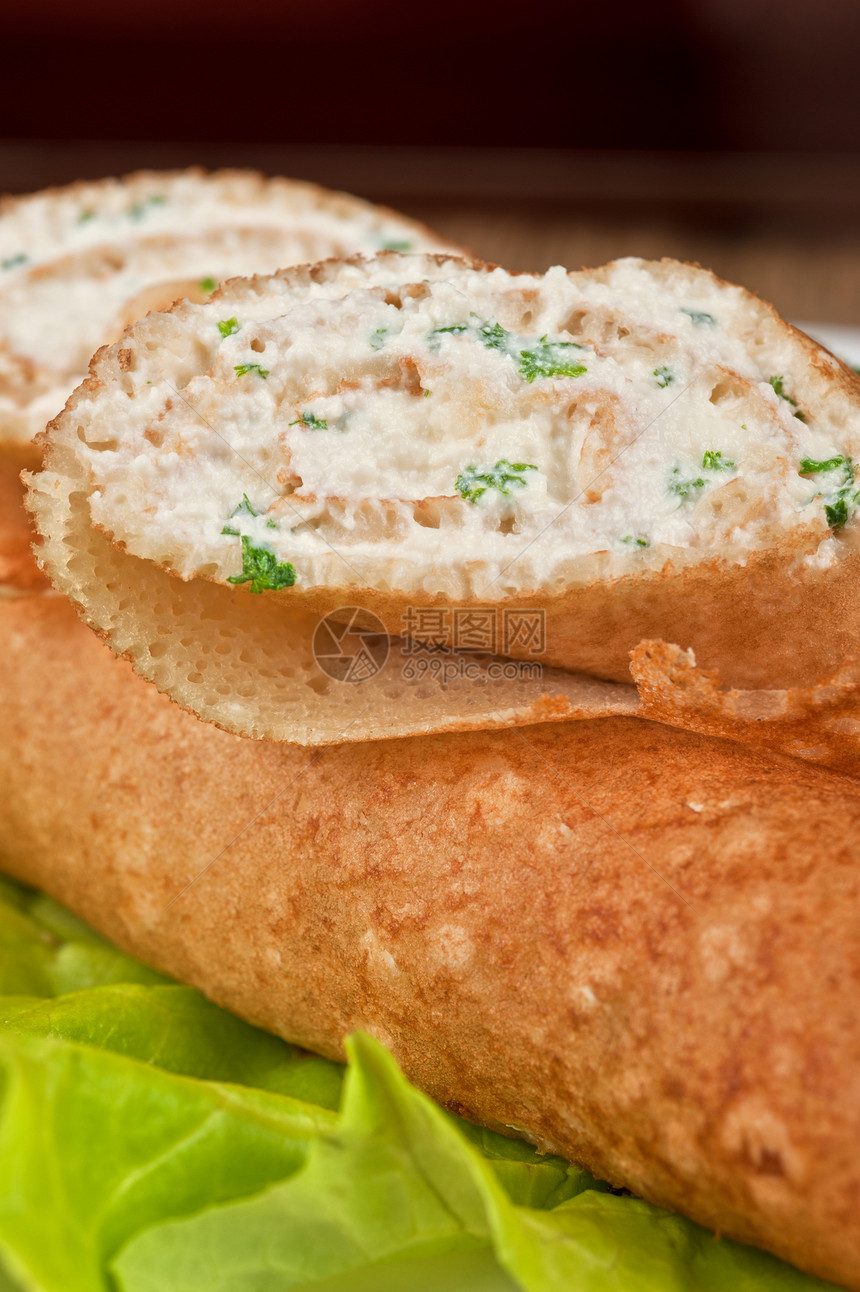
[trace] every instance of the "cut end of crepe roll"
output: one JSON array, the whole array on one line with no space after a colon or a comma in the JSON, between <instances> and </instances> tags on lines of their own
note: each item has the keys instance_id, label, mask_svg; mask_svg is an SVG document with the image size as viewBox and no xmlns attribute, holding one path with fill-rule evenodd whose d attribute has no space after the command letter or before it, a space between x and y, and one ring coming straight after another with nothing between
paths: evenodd
<instances>
[{"instance_id":1,"label":"cut end of crepe roll","mask_svg":"<svg viewBox=\"0 0 860 1292\"><path fill-rule=\"evenodd\" d=\"M205 594L230 641L217 649L242 665L248 712L231 729L261 731L267 670L278 669L279 643L302 610L318 615L356 604L377 615L389 634L409 633L414 613L526 609L544 617L543 664L629 682L629 651L645 638L671 639L734 686L762 688L812 684L857 650L860 622L845 587L858 562L860 380L747 292L693 266L625 260L595 271L519 275L450 257L385 254L229 283L209 301L148 316L94 360L90 376L45 435L46 469L32 480L29 504L43 537L42 560L53 581L140 671L205 717L199 689L223 685L224 658L202 659L199 623L185 657L176 647L176 617L140 580L159 580L171 602L189 606ZM513 633L494 648L527 658L534 644ZM153 648L172 657L167 672L153 663ZM252 642L267 640L265 664Z\"/></svg>"},{"instance_id":2,"label":"cut end of crepe roll","mask_svg":"<svg viewBox=\"0 0 860 1292\"><path fill-rule=\"evenodd\" d=\"M525 667L485 652L478 655L449 650L437 658L411 654L399 637L389 640L382 624L360 606L339 607L329 629L300 599L285 607L274 597L248 596L243 587L206 578L178 579L155 563L132 555L90 521L83 454L91 451L78 434L79 421L73 413L67 451L57 446L53 461L65 460L71 474L44 471L36 479L30 500L51 536L34 549L44 569L57 572L56 586L71 596L89 624L141 673L180 704L226 730L263 739L314 746L443 731L485 729L637 712L635 687L609 685L594 678L546 668L538 660ZM283 291L289 301L325 299L328 293L389 280L399 257L389 253L378 261L327 262L265 278L230 283L230 302L252 311L259 292ZM445 274L463 262L440 256L420 259L424 276ZM130 374L122 344L100 354L120 379ZM69 410L100 382L92 376L70 401ZM175 313L149 316L172 325ZM346 666L333 658L340 641Z\"/></svg>"},{"instance_id":3,"label":"cut end of crepe roll","mask_svg":"<svg viewBox=\"0 0 860 1292\"><path fill-rule=\"evenodd\" d=\"M26 461L31 440L59 410L84 373L95 349L118 338L125 326L152 310L168 308L176 299L205 300L229 277L390 247L415 251L452 249L425 228L386 209L308 184L241 171L206 173L198 169L181 172L143 172L120 179L77 184L7 201L0 206L0 452L18 451Z\"/></svg>"}]
</instances>

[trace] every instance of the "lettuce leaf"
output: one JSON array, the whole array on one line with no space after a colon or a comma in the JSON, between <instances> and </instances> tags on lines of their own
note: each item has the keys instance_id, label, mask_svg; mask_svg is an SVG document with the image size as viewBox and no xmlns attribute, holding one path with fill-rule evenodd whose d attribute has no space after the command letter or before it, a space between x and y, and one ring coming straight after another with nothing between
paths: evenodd
<instances>
[{"instance_id":1,"label":"lettuce leaf","mask_svg":"<svg viewBox=\"0 0 860 1292\"><path fill-rule=\"evenodd\" d=\"M313 1138L334 1115L282 1095L192 1080L87 1045L5 1032L0 1035L0 1246L12 1274L29 1278L40 1288L79 1292L105 1288L107 1261L144 1226L251 1193L299 1168Z\"/></svg>"},{"instance_id":2,"label":"lettuce leaf","mask_svg":"<svg viewBox=\"0 0 860 1292\"><path fill-rule=\"evenodd\" d=\"M453 1117L410 1086L387 1051L365 1034L349 1038L349 1069L300 1050L243 1022L114 949L55 902L0 879L0 1292L143 1292L273 1292L310 1286L321 1292L569 1292L810 1292L828 1287L761 1252L714 1236L690 1222L632 1197L613 1195L586 1171Z\"/></svg>"},{"instance_id":3,"label":"lettuce leaf","mask_svg":"<svg viewBox=\"0 0 860 1292\"><path fill-rule=\"evenodd\" d=\"M25 1035L58 1037L95 1046L149 1062L171 1072L213 1081L236 1083L289 1095L328 1109L339 1107L343 1066L295 1048L206 1001L195 989L178 986L124 984L97 987L48 1000L25 997L0 998L0 1027Z\"/></svg>"},{"instance_id":4,"label":"lettuce leaf","mask_svg":"<svg viewBox=\"0 0 860 1292\"><path fill-rule=\"evenodd\" d=\"M367 1035L356 1034L347 1042L350 1061L340 1122L334 1132L325 1132L312 1144L306 1167L289 1180L253 1198L154 1228L133 1241L113 1264L121 1292L198 1292L270 1292L302 1286L314 1278L349 1273L368 1261L398 1254L429 1255L478 1242L491 1242L501 1265L526 1292L574 1288L581 1292L787 1292L808 1292L817 1283L765 1254L729 1241L718 1242L708 1231L641 1201L594 1190L589 1173L570 1169L566 1200L546 1212L518 1205L492 1166L438 1108L406 1082L390 1055Z\"/></svg>"},{"instance_id":5,"label":"lettuce leaf","mask_svg":"<svg viewBox=\"0 0 860 1292\"><path fill-rule=\"evenodd\" d=\"M15 994L50 996L111 982L154 984L168 984L170 980L118 950L57 903L0 876L0 995Z\"/></svg>"}]
</instances>

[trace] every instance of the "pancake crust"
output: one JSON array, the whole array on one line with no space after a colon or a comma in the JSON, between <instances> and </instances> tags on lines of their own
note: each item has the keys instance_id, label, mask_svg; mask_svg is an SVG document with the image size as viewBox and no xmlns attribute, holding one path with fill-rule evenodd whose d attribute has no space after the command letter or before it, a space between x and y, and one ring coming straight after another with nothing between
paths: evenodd
<instances>
[{"instance_id":1,"label":"pancake crust","mask_svg":"<svg viewBox=\"0 0 860 1292\"><path fill-rule=\"evenodd\" d=\"M454 1111L585 1163L599 1175L739 1239L759 1244L823 1277L860 1289L860 1169L858 1165L860 1034L856 995L860 964L860 791L852 779L725 742L625 718L307 750L243 740L183 713L108 653L60 597L24 596L0 603L3 638L0 846L5 870L53 894L123 947L263 1027L336 1058L348 1031L362 1026L390 1047L412 1080Z\"/></svg>"}]
</instances>

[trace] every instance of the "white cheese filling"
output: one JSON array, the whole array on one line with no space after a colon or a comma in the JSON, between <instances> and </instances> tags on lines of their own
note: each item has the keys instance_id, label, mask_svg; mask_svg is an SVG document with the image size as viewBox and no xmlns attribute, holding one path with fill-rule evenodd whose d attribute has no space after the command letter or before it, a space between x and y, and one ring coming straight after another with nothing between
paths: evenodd
<instances>
[{"instance_id":1,"label":"white cheese filling","mask_svg":"<svg viewBox=\"0 0 860 1292\"><path fill-rule=\"evenodd\" d=\"M809 559L827 562L832 533L850 525L859 491L853 484L859 425L838 425L797 398L785 355L756 342L742 326L746 294L705 279L693 300L631 260L593 277L571 276L558 267L539 277L465 271L454 280L352 290L340 300L264 298L248 314L222 319L216 302L199 308L172 378L136 380L133 415L125 391L100 392L84 434L93 484L91 518L134 552L189 575L236 579L252 549L293 570L296 583L367 581L393 588L427 584L427 571L454 566L472 589L488 595L575 577L581 559L605 553L613 572L659 565L672 553L719 554L742 563L749 550L770 547L799 525L809 529Z\"/></svg>"}]
</instances>

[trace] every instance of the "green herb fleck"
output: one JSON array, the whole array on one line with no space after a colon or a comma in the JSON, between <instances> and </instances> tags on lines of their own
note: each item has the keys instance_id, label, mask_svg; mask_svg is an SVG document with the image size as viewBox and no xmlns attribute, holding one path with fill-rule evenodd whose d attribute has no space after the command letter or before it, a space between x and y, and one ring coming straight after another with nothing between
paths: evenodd
<instances>
[{"instance_id":1,"label":"green herb fleck","mask_svg":"<svg viewBox=\"0 0 860 1292\"><path fill-rule=\"evenodd\" d=\"M510 335L498 322L492 323L479 321L475 324L460 323L439 327L432 330L427 338L431 351L438 351L441 336L445 334L457 334L472 333L486 348L503 352L509 352L510 346Z\"/></svg>"},{"instance_id":2,"label":"green herb fleck","mask_svg":"<svg viewBox=\"0 0 860 1292\"><path fill-rule=\"evenodd\" d=\"M423 392L423 397L428 397L431 395L431 391L428 389L424 389Z\"/></svg>"},{"instance_id":3,"label":"green herb fleck","mask_svg":"<svg viewBox=\"0 0 860 1292\"><path fill-rule=\"evenodd\" d=\"M19 252L2 260L0 264L4 270L10 270L14 268L19 267L27 263L29 257L23 252Z\"/></svg>"},{"instance_id":4,"label":"green herb fleck","mask_svg":"<svg viewBox=\"0 0 860 1292\"><path fill-rule=\"evenodd\" d=\"M130 218L137 221L141 220L148 211L154 207L166 204L166 197L159 195L152 195L133 204L129 210L129 214Z\"/></svg>"},{"instance_id":5,"label":"green herb fleck","mask_svg":"<svg viewBox=\"0 0 860 1292\"><path fill-rule=\"evenodd\" d=\"M247 363L234 366L234 370L240 377L252 372L256 372L262 379L266 379L271 371L261 367L259 363Z\"/></svg>"},{"instance_id":6,"label":"green herb fleck","mask_svg":"<svg viewBox=\"0 0 860 1292\"><path fill-rule=\"evenodd\" d=\"M483 345L487 348L504 352L508 350L510 334L497 322L479 324L477 328L477 334Z\"/></svg>"},{"instance_id":7,"label":"green herb fleck","mask_svg":"<svg viewBox=\"0 0 860 1292\"><path fill-rule=\"evenodd\" d=\"M95 218L96 212L91 209L85 209L80 212L77 219L77 224L82 225L90 221Z\"/></svg>"},{"instance_id":8,"label":"green herb fleck","mask_svg":"<svg viewBox=\"0 0 860 1292\"><path fill-rule=\"evenodd\" d=\"M300 424L312 430L328 430L328 423L326 419L317 417L313 412L305 411L300 417L289 423L290 426Z\"/></svg>"},{"instance_id":9,"label":"green herb fleck","mask_svg":"<svg viewBox=\"0 0 860 1292\"><path fill-rule=\"evenodd\" d=\"M702 464L703 470L718 471L727 471L734 470L736 466L735 461L724 457L721 451L713 451L709 450L704 453Z\"/></svg>"},{"instance_id":10,"label":"green herb fleck","mask_svg":"<svg viewBox=\"0 0 860 1292\"><path fill-rule=\"evenodd\" d=\"M631 535L627 535L621 538L621 542L632 546L636 546L640 548L646 548L650 546L649 540Z\"/></svg>"},{"instance_id":11,"label":"green herb fleck","mask_svg":"<svg viewBox=\"0 0 860 1292\"><path fill-rule=\"evenodd\" d=\"M382 249L388 251L403 253L409 252L412 248L412 243L408 240L395 238L386 240L382 244Z\"/></svg>"},{"instance_id":12,"label":"green herb fleck","mask_svg":"<svg viewBox=\"0 0 860 1292\"><path fill-rule=\"evenodd\" d=\"M798 473L802 475L824 473L851 465L851 460L841 455L837 455L825 460L816 460L808 458L801 458ZM850 477L853 478L853 469Z\"/></svg>"},{"instance_id":13,"label":"green herb fleck","mask_svg":"<svg viewBox=\"0 0 860 1292\"><path fill-rule=\"evenodd\" d=\"M671 479L669 486L670 492L685 500L691 492L700 490L705 488L705 481L700 477L693 480L684 480L680 478ZM676 467L673 471L673 477L680 477L680 469Z\"/></svg>"},{"instance_id":14,"label":"green herb fleck","mask_svg":"<svg viewBox=\"0 0 860 1292\"><path fill-rule=\"evenodd\" d=\"M240 325L236 317L232 317L228 319L218 322L217 326L222 338L226 338L237 333L240 329Z\"/></svg>"},{"instance_id":15,"label":"green herb fleck","mask_svg":"<svg viewBox=\"0 0 860 1292\"><path fill-rule=\"evenodd\" d=\"M269 590L278 590L293 586L296 580L295 568L291 563L278 561L275 553L265 546L255 547L247 536L241 537L243 567L241 575L229 576L227 581L232 584L250 583L249 592L257 594Z\"/></svg>"},{"instance_id":16,"label":"green herb fleck","mask_svg":"<svg viewBox=\"0 0 860 1292\"><path fill-rule=\"evenodd\" d=\"M441 339L444 334L461 334L469 331L469 325L464 323L462 324L456 324L435 328L428 335L428 344L431 352L438 352L441 344Z\"/></svg>"},{"instance_id":17,"label":"green herb fleck","mask_svg":"<svg viewBox=\"0 0 860 1292\"><path fill-rule=\"evenodd\" d=\"M207 294L213 293L216 289L218 285L216 280L212 276L208 276L201 279L199 285L201 291Z\"/></svg>"},{"instance_id":18,"label":"green herb fleck","mask_svg":"<svg viewBox=\"0 0 860 1292\"><path fill-rule=\"evenodd\" d=\"M772 376L768 379L771 386L777 395L793 407L799 410L798 402L784 391L784 376ZM794 416L799 420L806 422L806 415L801 411L795 411Z\"/></svg>"},{"instance_id":19,"label":"green herb fleck","mask_svg":"<svg viewBox=\"0 0 860 1292\"><path fill-rule=\"evenodd\" d=\"M847 498L843 496L838 498L833 504L825 504L824 510L828 525L834 529L839 529L845 526L849 516L848 503Z\"/></svg>"},{"instance_id":20,"label":"green herb fleck","mask_svg":"<svg viewBox=\"0 0 860 1292\"><path fill-rule=\"evenodd\" d=\"M530 384L537 378L569 377L574 378L583 375L588 369L575 358L574 351L584 348L572 342L548 342L544 336L537 347L520 351L519 375Z\"/></svg>"},{"instance_id":21,"label":"green herb fleck","mask_svg":"<svg viewBox=\"0 0 860 1292\"><path fill-rule=\"evenodd\" d=\"M657 385L662 388L666 387L674 381L674 375L670 369L666 366L661 366L653 370L653 375L657 381Z\"/></svg>"},{"instance_id":22,"label":"green herb fleck","mask_svg":"<svg viewBox=\"0 0 860 1292\"><path fill-rule=\"evenodd\" d=\"M682 308L682 312L686 314L695 325L714 325L716 322L716 318L709 313L686 308Z\"/></svg>"},{"instance_id":23,"label":"green herb fleck","mask_svg":"<svg viewBox=\"0 0 860 1292\"><path fill-rule=\"evenodd\" d=\"M490 489L496 489L501 495L509 495L513 489L524 488L527 483L522 474L529 470L537 470L536 465L524 463L513 463L503 459L498 461L493 468L482 470L472 464L459 474L454 486L465 500L475 503Z\"/></svg>"},{"instance_id":24,"label":"green herb fleck","mask_svg":"<svg viewBox=\"0 0 860 1292\"><path fill-rule=\"evenodd\" d=\"M536 378L567 377L578 377L586 372L586 367L576 359L573 352L584 348L573 342L550 342L544 334L539 343L531 348L519 349L515 338L497 322L477 322L473 324L459 323L436 328L429 334L428 341L431 351L438 351L442 334L458 334L471 333L487 348L509 356L518 361L519 376L531 384Z\"/></svg>"},{"instance_id":25,"label":"green herb fleck","mask_svg":"<svg viewBox=\"0 0 860 1292\"><path fill-rule=\"evenodd\" d=\"M389 334L389 329L386 327L379 327L372 333L369 344L372 350L377 351L383 347Z\"/></svg>"},{"instance_id":26,"label":"green herb fleck","mask_svg":"<svg viewBox=\"0 0 860 1292\"><path fill-rule=\"evenodd\" d=\"M231 514L231 519L240 516L248 516L255 517L259 514L255 509L248 498L247 494L243 494L243 498ZM226 525L221 532L222 535L238 536L240 531L232 527Z\"/></svg>"},{"instance_id":27,"label":"green herb fleck","mask_svg":"<svg viewBox=\"0 0 860 1292\"><path fill-rule=\"evenodd\" d=\"M860 495L860 490L854 488L855 469L851 458L839 454L828 459L822 460L802 458L799 467L799 474L806 475L825 474L839 469L842 474L841 484L829 493L829 501L824 502L824 510L828 525L833 529L841 529L853 513ZM824 495L818 494L819 499Z\"/></svg>"}]
</instances>

